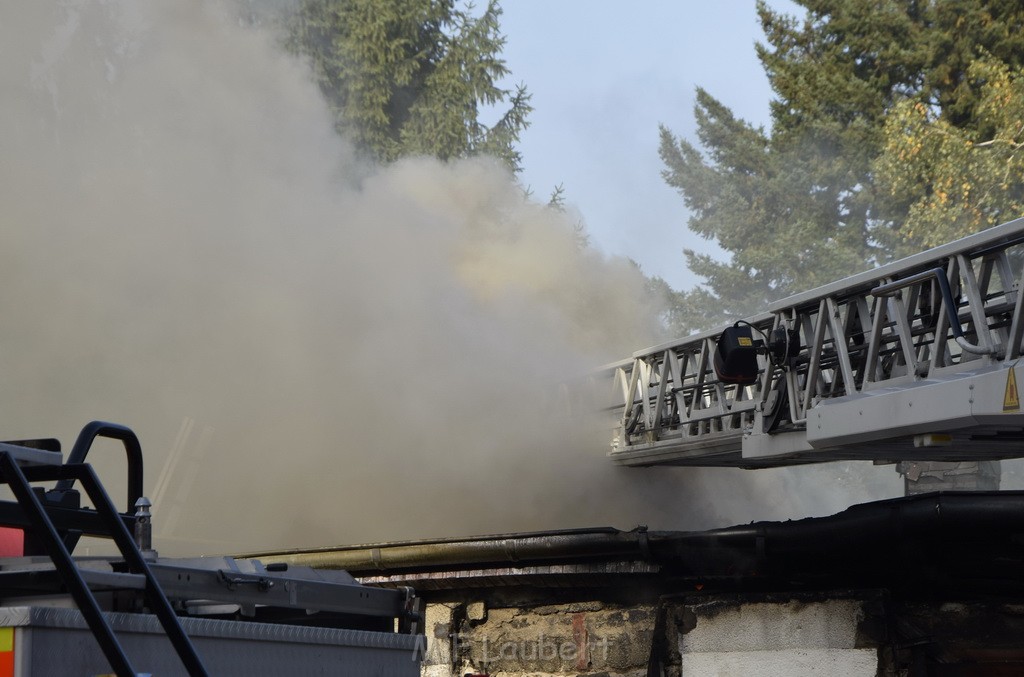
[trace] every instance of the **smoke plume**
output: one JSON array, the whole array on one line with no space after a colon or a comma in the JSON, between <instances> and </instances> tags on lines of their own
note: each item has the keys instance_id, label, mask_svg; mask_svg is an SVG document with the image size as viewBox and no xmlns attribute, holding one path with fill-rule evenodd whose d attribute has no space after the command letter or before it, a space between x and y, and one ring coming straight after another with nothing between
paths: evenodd
<instances>
[{"instance_id":1,"label":"smoke plume","mask_svg":"<svg viewBox=\"0 0 1024 677\"><path fill-rule=\"evenodd\" d=\"M26 2L0 11L0 153L1 236L0 417L4 439L58 435L68 447L81 425L95 418L123 423L138 431L147 457L147 493L154 497L157 546L169 553L208 553L601 524L692 528L726 521L770 517L792 489L784 475L617 469L604 458L609 435L598 426L568 431L557 383L657 340L658 323L635 266L576 246L572 219L530 201L508 173L486 159L443 164L422 158L383 168L361 166L339 137L306 67L279 50L273 34L241 26L231 8L219 4L154 0ZM124 501L118 447L102 445L93 453L116 501ZM747 515L712 501L726 487L755 509Z\"/></svg>"}]
</instances>

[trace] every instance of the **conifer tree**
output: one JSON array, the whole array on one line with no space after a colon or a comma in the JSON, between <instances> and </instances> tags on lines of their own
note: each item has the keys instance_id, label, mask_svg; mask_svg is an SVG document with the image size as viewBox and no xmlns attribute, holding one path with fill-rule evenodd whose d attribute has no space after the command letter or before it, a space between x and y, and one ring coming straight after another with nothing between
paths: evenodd
<instances>
[{"instance_id":1,"label":"conifer tree","mask_svg":"<svg viewBox=\"0 0 1024 677\"><path fill-rule=\"evenodd\" d=\"M289 47L310 59L319 83L334 112L338 130L366 154L384 163L409 155L430 155L444 160L478 154L491 154L517 170L521 159L515 145L531 111L528 92L522 85L512 91L501 88L500 81L510 73L500 55L505 42L499 27L501 8L496 0L491 0L478 16L471 5L457 5L455 0L303 0L290 29ZM480 117L490 107L504 108L492 125L485 124Z\"/></svg>"},{"instance_id":2,"label":"conifer tree","mask_svg":"<svg viewBox=\"0 0 1024 677\"><path fill-rule=\"evenodd\" d=\"M700 149L663 128L660 152L665 164L664 179L681 192L692 214L689 228L704 237L717 240L732 258L724 263L688 250L686 254L691 269L705 279L704 287L684 294L681 302L706 309L683 318L679 330L689 330L756 311L771 301L883 262L911 247L895 247L893 237L920 196L906 190L928 190L922 182L907 181L896 191L878 175L879 162L889 143L886 118L919 103L930 119L955 129L981 131L996 124L984 110L982 82L970 68L982 54L1014 70L1024 61L1024 5L1009 0L798 0L808 10L802 20L774 11L761 1L757 7L767 43L756 48L776 97L771 106L771 129L756 128L738 119L706 90L699 90L695 108Z\"/></svg>"}]
</instances>

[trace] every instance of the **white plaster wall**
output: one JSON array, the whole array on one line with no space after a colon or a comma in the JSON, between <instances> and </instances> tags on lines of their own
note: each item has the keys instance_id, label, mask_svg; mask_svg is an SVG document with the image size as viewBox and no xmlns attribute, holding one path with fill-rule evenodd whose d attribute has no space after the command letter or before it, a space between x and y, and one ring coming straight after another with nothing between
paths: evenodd
<instances>
[{"instance_id":1,"label":"white plaster wall","mask_svg":"<svg viewBox=\"0 0 1024 677\"><path fill-rule=\"evenodd\" d=\"M800 602L741 604L734 607L691 607L697 618L696 627L679 637L683 674L717 677L799 677L817 675L829 675L835 677L872 677L877 673L877 649L856 646L858 624L862 618L861 602L854 600L829 600L815 603Z\"/></svg>"},{"instance_id":2,"label":"white plaster wall","mask_svg":"<svg viewBox=\"0 0 1024 677\"><path fill-rule=\"evenodd\" d=\"M426 649L421 666L421 677L452 677L454 672L451 660L452 649L450 634L452 630L453 614L456 604L431 604L426 606L425 613L425 629Z\"/></svg>"},{"instance_id":3,"label":"white plaster wall","mask_svg":"<svg viewBox=\"0 0 1024 677\"><path fill-rule=\"evenodd\" d=\"M682 655L681 670L683 676L693 675L703 677L820 677L824 675L831 677L874 677L879 669L876 649L780 649L782 650L722 652L688 654Z\"/></svg>"}]
</instances>

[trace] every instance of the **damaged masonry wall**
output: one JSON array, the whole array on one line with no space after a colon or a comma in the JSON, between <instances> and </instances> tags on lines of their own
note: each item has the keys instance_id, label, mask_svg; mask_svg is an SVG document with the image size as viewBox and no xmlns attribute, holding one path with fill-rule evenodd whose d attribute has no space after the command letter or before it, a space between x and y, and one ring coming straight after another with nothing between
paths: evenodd
<instances>
[{"instance_id":1,"label":"damaged masonry wall","mask_svg":"<svg viewBox=\"0 0 1024 677\"><path fill-rule=\"evenodd\" d=\"M784 522L761 522L701 532L620 531L606 528L352 546L254 555L266 563L279 562L346 570L367 585L412 586L427 606L421 670L427 677L677 677L708 674L723 676L878 675L882 677L989 677L1024 673L1024 492L994 491L926 494L854 506L836 515Z\"/></svg>"},{"instance_id":2,"label":"damaged masonry wall","mask_svg":"<svg viewBox=\"0 0 1024 677\"><path fill-rule=\"evenodd\" d=\"M734 675L738 676L783 675L798 677L805 675L872 676L879 673L878 648L858 630L864 618L861 600L837 599L753 603L702 599L696 603L643 604L631 605L587 602L514 608L487 608L483 602L437 604L428 606L427 631L429 637L422 673L425 677L488 675L495 677L647 677L651 675Z\"/></svg>"},{"instance_id":3,"label":"damaged masonry wall","mask_svg":"<svg viewBox=\"0 0 1024 677\"><path fill-rule=\"evenodd\" d=\"M656 607L649 605L623 606L594 602L585 602L517 608L487 608L482 601L466 605L450 604L428 606L427 631L429 639L423 669L423 677L448 677L467 674L508 675L620 675L629 677L646 675L655 629Z\"/></svg>"},{"instance_id":4,"label":"damaged masonry wall","mask_svg":"<svg viewBox=\"0 0 1024 677\"><path fill-rule=\"evenodd\" d=\"M942 598L899 600L883 589L763 595L696 595L652 602L582 602L513 605L512 598L493 606L479 601L432 603L427 608L427 635L422 668L423 677L702 677L808 677L822 675L833 677L992 677L1024 674L1024 603L991 600L951 601Z\"/></svg>"}]
</instances>

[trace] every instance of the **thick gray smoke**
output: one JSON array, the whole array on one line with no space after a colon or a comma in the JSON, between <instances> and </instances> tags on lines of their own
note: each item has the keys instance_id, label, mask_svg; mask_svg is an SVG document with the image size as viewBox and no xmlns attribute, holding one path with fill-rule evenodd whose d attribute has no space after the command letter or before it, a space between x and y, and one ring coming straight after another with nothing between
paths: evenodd
<instances>
[{"instance_id":1,"label":"thick gray smoke","mask_svg":"<svg viewBox=\"0 0 1024 677\"><path fill-rule=\"evenodd\" d=\"M303 66L276 49L273 37L241 26L231 11L215 3L145 0L22 3L0 10L0 280L0 429L4 438L56 435L69 445L81 425L94 418L126 423L140 434L148 463L146 491L155 498L158 547L170 552L216 552L591 525L685 527L776 516L794 489L790 475L622 470L605 460L606 430L572 431L559 415L558 381L653 342L657 326L639 274L631 265L576 248L571 220L527 200L510 176L491 162L406 161L384 170L356 166ZM122 466L116 446L97 449L104 477L120 479ZM726 487L751 507L747 512L710 499ZM111 493L123 502L118 480Z\"/></svg>"}]
</instances>

